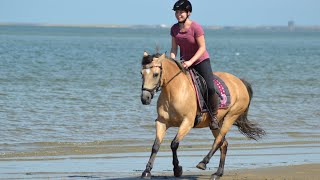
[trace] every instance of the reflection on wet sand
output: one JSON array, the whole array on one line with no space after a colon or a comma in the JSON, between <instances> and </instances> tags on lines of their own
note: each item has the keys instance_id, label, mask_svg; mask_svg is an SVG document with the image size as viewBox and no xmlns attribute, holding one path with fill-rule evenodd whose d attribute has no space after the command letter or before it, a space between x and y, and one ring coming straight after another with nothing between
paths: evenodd
<instances>
[{"instance_id":1,"label":"reflection on wet sand","mask_svg":"<svg viewBox=\"0 0 320 180\"><path fill-rule=\"evenodd\" d=\"M0 162L0 173L3 177L16 178L39 177L79 177L88 178L92 177L114 178L135 177L141 174L150 153L150 146L131 141L108 141L104 142L82 143L43 143L39 148L39 142L37 148L30 148L30 152L12 153L1 154ZM285 166L285 167L297 164L307 164L320 162L320 146L318 141L296 141L281 143L280 142L270 143L234 144L229 148L228 155L226 162L226 172L233 172L240 169L248 169L266 167ZM200 142L194 143L188 141L187 145L182 145L179 149L180 162L184 169L185 175L196 175L195 178L202 178L201 173L207 174L213 172L218 166L218 153L209 164L206 171L200 171L195 166L206 154L210 148L210 144L206 145ZM158 155L153 172L153 176L160 176L164 173L170 177L172 170L171 164L172 158L170 146L170 141L165 141L162 145L161 150ZM237 176L242 177L238 172ZM33 167L37 167L36 171ZM231 177L236 177L232 174Z\"/></svg>"}]
</instances>

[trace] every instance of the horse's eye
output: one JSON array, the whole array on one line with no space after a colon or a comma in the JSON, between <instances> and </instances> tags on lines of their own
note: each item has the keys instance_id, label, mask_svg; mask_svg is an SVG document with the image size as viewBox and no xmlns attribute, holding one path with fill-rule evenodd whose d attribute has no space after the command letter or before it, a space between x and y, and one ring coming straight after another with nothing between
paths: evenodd
<instances>
[{"instance_id":1,"label":"horse's eye","mask_svg":"<svg viewBox=\"0 0 320 180\"><path fill-rule=\"evenodd\" d=\"M153 76L154 78L158 77L159 73L154 73Z\"/></svg>"}]
</instances>

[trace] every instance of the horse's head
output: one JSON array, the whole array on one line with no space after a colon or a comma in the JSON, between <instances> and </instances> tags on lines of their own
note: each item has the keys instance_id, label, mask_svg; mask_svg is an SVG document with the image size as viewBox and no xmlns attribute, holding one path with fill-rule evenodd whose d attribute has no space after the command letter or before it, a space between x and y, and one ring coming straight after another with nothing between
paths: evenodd
<instances>
[{"instance_id":1,"label":"horse's head","mask_svg":"<svg viewBox=\"0 0 320 180\"><path fill-rule=\"evenodd\" d=\"M141 102L145 105L146 105L150 104L151 100L154 96L155 92L159 90L161 86L162 66L162 62L165 58L165 54L159 55L161 54L147 55L149 54L145 51L142 60L142 68L141 72L142 78L142 85Z\"/></svg>"}]
</instances>

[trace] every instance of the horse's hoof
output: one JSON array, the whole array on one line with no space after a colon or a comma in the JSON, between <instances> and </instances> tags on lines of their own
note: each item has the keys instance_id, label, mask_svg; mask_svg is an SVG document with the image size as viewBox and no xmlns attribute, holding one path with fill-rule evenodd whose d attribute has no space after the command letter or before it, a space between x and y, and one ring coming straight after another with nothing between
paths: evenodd
<instances>
[{"instance_id":1,"label":"horse's hoof","mask_svg":"<svg viewBox=\"0 0 320 180\"><path fill-rule=\"evenodd\" d=\"M201 162L196 166L198 169L205 170L206 168L206 164L202 162Z\"/></svg>"},{"instance_id":2,"label":"horse's hoof","mask_svg":"<svg viewBox=\"0 0 320 180\"><path fill-rule=\"evenodd\" d=\"M173 172L174 170L174 176L177 177L181 177L183 172L182 167L183 166L177 166L179 167L174 167Z\"/></svg>"},{"instance_id":3,"label":"horse's hoof","mask_svg":"<svg viewBox=\"0 0 320 180\"><path fill-rule=\"evenodd\" d=\"M151 173L148 171L144 171L141 176L142 179L151 179Z\"/></svg>"},{"instance_id":4,"label":"horse's hoof","mask_svg":"<svg viewBox=\"0 0 320 180\"><path fill-rule=\"evenodd\" d=\"M211 174L211 179L209 180L219 180L221 176L219 176L215 174L213 174L212 176Z\"/></svg>"}]
</instances>

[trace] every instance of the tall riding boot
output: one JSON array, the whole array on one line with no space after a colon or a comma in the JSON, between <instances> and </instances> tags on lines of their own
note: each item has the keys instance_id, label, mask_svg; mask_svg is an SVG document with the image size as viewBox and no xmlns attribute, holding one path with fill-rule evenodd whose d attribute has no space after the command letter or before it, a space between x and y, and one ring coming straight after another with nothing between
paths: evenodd
<instances>
[{"instance_id":1,"label":"tall riding boot","mask_svg":"<svg viewBox=\"0 0 320 180\"><path fill-rule=\"evenodd\" d=\"M218 119L217 118L219 102L218 100L218 96L215 92L214 95L210 96L209 103L212 114L211 121L209 125L210 129L212 130L219 129Z\"/></svg>"}]
</instances>

